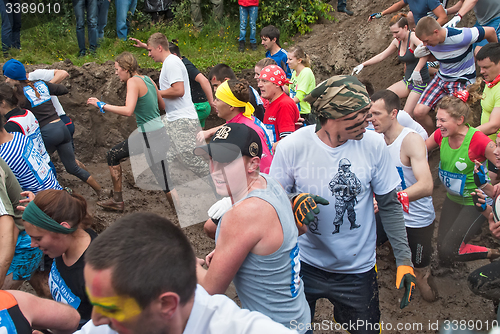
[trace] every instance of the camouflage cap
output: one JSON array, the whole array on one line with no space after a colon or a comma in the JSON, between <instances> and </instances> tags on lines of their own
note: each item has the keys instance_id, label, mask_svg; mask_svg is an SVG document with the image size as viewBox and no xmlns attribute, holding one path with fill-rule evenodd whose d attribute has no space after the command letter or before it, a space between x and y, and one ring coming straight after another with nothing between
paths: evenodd
<instances>
[{"instance_id":1,"label":"camouflage cap","mask_svg":"<svg viewBox=\"0 0 500 334\"><path fill-rule=\"evenodd\" d=\"M366 107L370 104L370 99L365 87L355 76L338 75L340 76L334 76L322 82L308 95L303 99L311 104L311 112L320 117L333 119L337 119L360 110Z\"/></svg>"}]
</instances>

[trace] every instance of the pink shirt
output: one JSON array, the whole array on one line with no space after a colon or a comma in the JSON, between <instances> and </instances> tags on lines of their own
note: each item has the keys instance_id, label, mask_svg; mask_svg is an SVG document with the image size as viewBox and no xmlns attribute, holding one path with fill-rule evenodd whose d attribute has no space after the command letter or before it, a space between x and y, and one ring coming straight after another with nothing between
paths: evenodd
<instances>
[{"instance_id":1,"label":"pink shirt","mask_svg":"<svg viewBox=\"0 0 500 334\"><path fill-rule=\"evenodd\" d=\"M252 116L252 120L246 117L241 113L225 123L237 123L244 124L253 129L257 132L261 140L262 148L262 153L260 165L260 172L268 174L269 170L272 160L272 155L270 149L270 144L267 138L264 130L258 123L263 124L259 120Z\"/></svg>"}]
</instances>

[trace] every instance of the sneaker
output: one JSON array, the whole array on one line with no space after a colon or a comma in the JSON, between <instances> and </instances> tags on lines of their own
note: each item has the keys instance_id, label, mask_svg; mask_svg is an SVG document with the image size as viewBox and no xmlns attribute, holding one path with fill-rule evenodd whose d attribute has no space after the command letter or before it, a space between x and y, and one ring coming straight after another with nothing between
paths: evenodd
<instances>
[{"instance_id":1,"label":"sneaker","mask_svg":"<svg viewBox=\"0 0 500 334\"><path fill-rule=\"evenodd\" d=\"M354 13L346 8L341 8L336 11L345 13L350 16L353 16Z\"/></svg>"},{"instance_id":2,"label":"sneaker","mask_svg":"<svg viewBox=\"0 0 500 334\"><path fill-rule=\"evenodd\" d=\"M245 50L245 41L239 41L239 49L238 47L239 52L244 52Z\"/></svg>"},{"instance_id":3,"label":"sneaker","mask_svg":"<svg viewBox=\"0 0 500 334\"><path fill-rule=\"evenodd\" d=\"M78 58L81 58L86 56L86 51L80 51L78 55Z\"/></svg>"},{"instance_id":4,"label":"sneaker","mask_svg":"<svg viewBox=\"0 0 500 334\"><path fill-rule=\"evenodd\" d=\"M124 202L116 202L112 199L114 198L109 198L109 199L97 202L96 204L101 207L107 210L114 211L123 212L124 210Z\"/></svg>"},{"instance_id":5,"label":"sneaker","mask_svg":"<svg viewBox=\"0 0 500 334\"><path fill-rule=\"evenodd\" d=\"M251 43L251 49L254 51L258 50L257 49L257 44L255 43Z\"/></svg>"}]
</instances>

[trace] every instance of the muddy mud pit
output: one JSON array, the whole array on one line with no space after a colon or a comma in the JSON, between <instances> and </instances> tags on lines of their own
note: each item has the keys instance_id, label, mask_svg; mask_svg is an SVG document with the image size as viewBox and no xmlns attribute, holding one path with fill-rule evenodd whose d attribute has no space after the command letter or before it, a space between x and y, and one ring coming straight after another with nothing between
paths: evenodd
<instances>
[{"instance_id":1,"label":"muddy mud pit","mask_svg":"<svg viewBox=\"0 0 500 334\"><path fill-rule=\"evenodd\" d=\"M440 297L435 303L428 303L422 300L417 289L414 299L406 309L400 311L399 304L404 292L395 289L396 267L390 246L386 244L377 250L377 260L380 296L381 319L385 333L437 333L437 325L442 326L455 320L469 325L473 322L475 328L490 329L495 316L492 302L472 294L467 286L467 275L475 269L488 263L487 260L464 263L457 263L450 268L439 268L434 253L432 266ZM111 181L106 163L105 154L108 149L126 138L136 128L134 117L122 117L110 113L102 114L94 107L86 105L86 100L92 95L110 104L124 104L126 89L114 73L113 60L102 64L89 63L77 68L69 60L49 65L26 66L28 71L38 68L54 68L69 71L70 77L63 82L71 92L60 98L62 105L75 124L76 129L74 139L76 156L84 163L95 178L106 188L111 188ZM366 22L368 15L386 8L394 2L390 0L349 0L348 5L356 14L352 17L336 13L337 22L321 22L313 26L313 33L295 38L295 43L302 46L311 57L314 71L318 83L334 74L350 74L353 67L385 49L392 39L388 28L389 16L370 23ZM87 199L98 230L103 230L121 216L134 212L143 211L156 213L178 223L177 215L168 205L164 194L160 191L140 189L134 181L129 160L123 162L123 194L126 206L124 213L106 212L95 205L97 199L90 187L65 172L56 155L52 155L61 185L70 187ZM403 77L403 68L395 56L380 63L363 69L359 77L372 83L377 90L386 88ZM203 257L214 248L214 241L205 236L201 222L184 228L199 257ZM316 308L315 321L323 324L314 333L344 333L337 330L329 330L335 326L329 324L333 316L332 305L326 300L320 300ZM473 243L494 247L499 246L496 240L492 238L485 224L482 234L476 237ZM436 183L434 191L434 204L438 220L445 192L441 183ZM209 205L192 189L191 200L183 204L184 211L196 206ZM436 181L439 151L430 152L430 165ZM213 112L207 121L207 128L223 123ZM157 82L160 72L150 69L141 69L140 73L148 75ZM239 77L253 81L253 68L240 73ZM175 168L183 170L186 181L195 178L180 165L176 164ZM462 22L471 27L475 18L469 13ZM226 293L232 298L237 299L233 286ZM475 108L475 122L478 122L480 110Z\"/></svg>"}]
</instances>

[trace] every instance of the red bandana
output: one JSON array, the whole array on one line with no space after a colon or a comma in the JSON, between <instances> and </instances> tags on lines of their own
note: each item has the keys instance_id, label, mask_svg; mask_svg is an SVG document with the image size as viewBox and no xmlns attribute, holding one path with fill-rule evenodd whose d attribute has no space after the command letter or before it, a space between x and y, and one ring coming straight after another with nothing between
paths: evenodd
<instances>
[{"instance_id":1,"label":"red bandana","mask_svg":"<svg viewBox=\"0 0 500 334\"><path fill-rule=\"evenodd\" d=\"M282 68L276 65L268 65L262 69L259 79L263 79L271 82L277 85L282 86L286 84L289 84L290 82L286 77L286 75Z\"/></svg>"},{"instance_id":2,"label":"red bandana","mask_svg":"<svg viewBox=\"0 0 500 334\"><path fill-rule=\"evenodd\" d=\"M490 88L493 88L499 81L500 83L500 74L491 82L489 82L485 80L485 84Z\"/></svg>"},{"instance_id":3,"label":"red bandana","mask_svg":"<svg viewBox=\"0 0 500 334\"><path fill-rule=\"evenodd\" d=\"M458 91L453 93L453 97L454 96L460 99L465 103L467 102L469 96L469 92L466 90L461 90L463 91Z\"/></svg>"}]
</instances>

